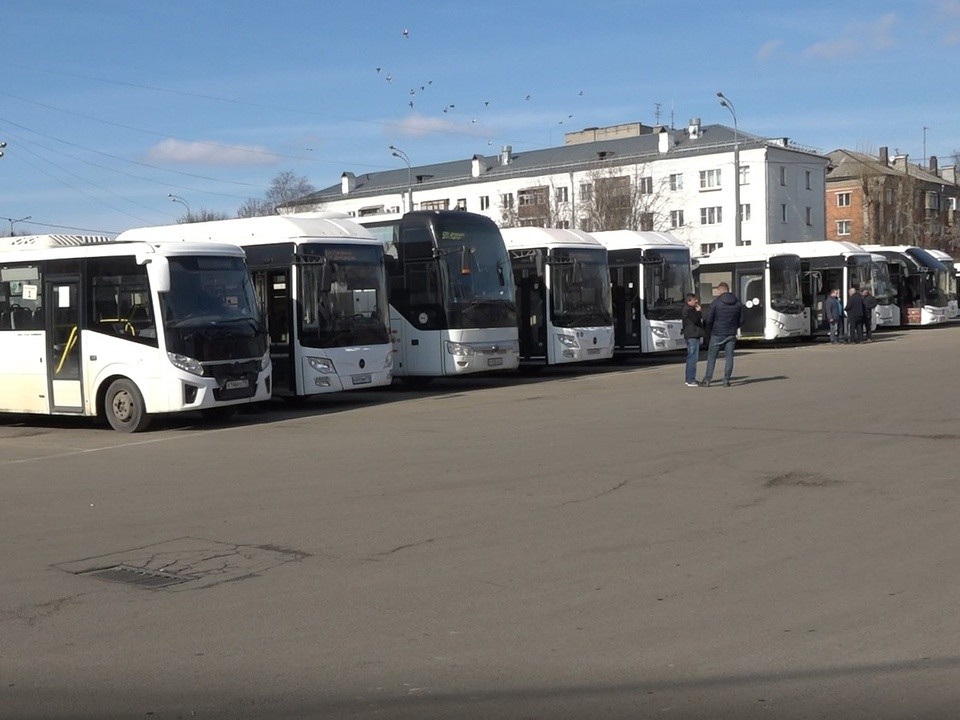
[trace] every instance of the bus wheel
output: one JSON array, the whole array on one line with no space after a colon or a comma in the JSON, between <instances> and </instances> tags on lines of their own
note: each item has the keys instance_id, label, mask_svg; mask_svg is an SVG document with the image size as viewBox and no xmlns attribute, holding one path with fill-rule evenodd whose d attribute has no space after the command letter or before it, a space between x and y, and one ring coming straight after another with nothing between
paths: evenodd
<instances>
[{"instance_id":1,"label":"bus wheel","mask_svg":"<svg viewBox=\"0 0 960 720\"><path fill-rule=\"evenodd\" d=\"M111 383L105 396L104 411L108 421L112 428L117 431L130 433L142 431L148 427L150 419L146 412L142 395L134 383L126 379L118 379Z\"/></svg>"}]
</instances>

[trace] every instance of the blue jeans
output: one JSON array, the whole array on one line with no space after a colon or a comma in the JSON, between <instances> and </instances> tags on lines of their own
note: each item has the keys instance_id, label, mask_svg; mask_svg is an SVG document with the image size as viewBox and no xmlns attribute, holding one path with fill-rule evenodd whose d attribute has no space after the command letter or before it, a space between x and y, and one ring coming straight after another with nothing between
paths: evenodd
<instances>
[{"instance_id":1,"label":"blue jeans","mask_svg":"<svg viewBox=\"0 0 960 720\"><path fill-rule=\"evenodd\" d=\"M685 382L689 383L693 383L697 382L696 377L696 371L700 346L700 338L686 338L687 351L685 371Z\"/></svg>"},{"instance_id":2,"label":"blue jeans","mask_svg":"<svg viewBox=\"0 0 960 720\"><path fill-rule=\"evenodd\" d=\"M728 335L726 336L711 336L708 348L707 357L707 363L704 380L711 381L713 376L716 361L722 346L724 350L725 365L724 372L724 381L728 383L732 375L734 364L734 351L736 340L736 335Z\"/></svg>"}]
</instances>

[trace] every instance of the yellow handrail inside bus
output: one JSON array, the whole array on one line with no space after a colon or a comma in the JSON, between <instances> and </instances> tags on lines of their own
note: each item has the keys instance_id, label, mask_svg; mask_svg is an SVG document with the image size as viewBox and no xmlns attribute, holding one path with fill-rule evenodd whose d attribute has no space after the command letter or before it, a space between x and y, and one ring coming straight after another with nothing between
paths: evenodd
<instances>
[{"instance_id":1,"label":"yellow handrail inside bus","mask_svg":"<svg viewBox=\"0 0 960 720\"><path fill-rule=\"evenodd\" d=\"M55 370L55 375L59 375L65 363L67 357L76 343L78 330L77 326L73 326L71 330L63 350L59 361Z\"/></svg>"}]
</instances>

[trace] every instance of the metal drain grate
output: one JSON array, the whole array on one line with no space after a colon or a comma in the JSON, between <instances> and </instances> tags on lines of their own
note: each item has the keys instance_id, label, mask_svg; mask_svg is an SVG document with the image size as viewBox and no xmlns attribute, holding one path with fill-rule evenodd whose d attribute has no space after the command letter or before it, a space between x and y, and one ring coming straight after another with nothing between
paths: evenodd
<instances>
[{"instance_id":1,"label":"metal drain grate","mask_svg":"<svg viewBox=\"0 0 960 720\"><path fill-rule=\"evenodd\" d=\"M123 583L146 589L155 589L185 583L195 578L139 568L123 565L91 570L78 573L78 575L89 576L104 580Z\"/></svg>"}]
</instances>

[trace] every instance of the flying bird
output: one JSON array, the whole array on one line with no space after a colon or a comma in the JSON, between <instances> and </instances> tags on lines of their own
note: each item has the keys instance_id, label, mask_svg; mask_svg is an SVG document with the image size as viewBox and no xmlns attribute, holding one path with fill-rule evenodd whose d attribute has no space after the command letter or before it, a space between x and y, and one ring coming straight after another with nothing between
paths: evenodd
<instances>
[{"instance_id":1,"label":"flying bird","mask_svg":"<svg viewBox=\"0 0 960 720\"><path fill-rule=\"evenodd\" d=\"M404 29L402 33L402 34L405 39L409 39L409 31L408 29Z\"/></svg>"},{"instance_id":2,"label":"flying bird","mask_svg":"<svg viewBox=\"0 0 960 720\"><path fill-rule=\"evenodd\" d=\"M381 70L381 67L379 66L377 67L376 68L376 72L379 74Z\"/></svg>"},{"instance_id":3,"label":"flying bird","mask_svg":"<svg viewBox=\"0 0 960 720\"><path fill-rule=\"evenodd\" d=\"M411 109L414 107L414 102L410 100L408 104Z\"/></svg>"},{"instance_id":4,"label":"flying bird","mask_svg":"<svg viewBox=\"0 0 960 720\"><path fill-rule=\"evenodd\" d=\"M385 78L385 79L388 83L392 83L392 75L388 74Z\"/></svg>"},{"instance_id":5,"label":"flying bird","mask_svg":"<svg viewBox=\"0 0 960 720\"><path fill-rule=\"evenodd\" d=\"M525 101L529 101L531 99L531 95L529 94L527 94L524 99Z\"/></svg>"},{"instance_id":6,"label":"flying bird","mask_svg":"<svg viewBox=\"0 0 960 720\"><path fill-rule=\"evenodd\" d=\"M582 90L580 91L579 92L579 96L583 96L584 95L584 91Z\"/></svg>"}]
</instances>

